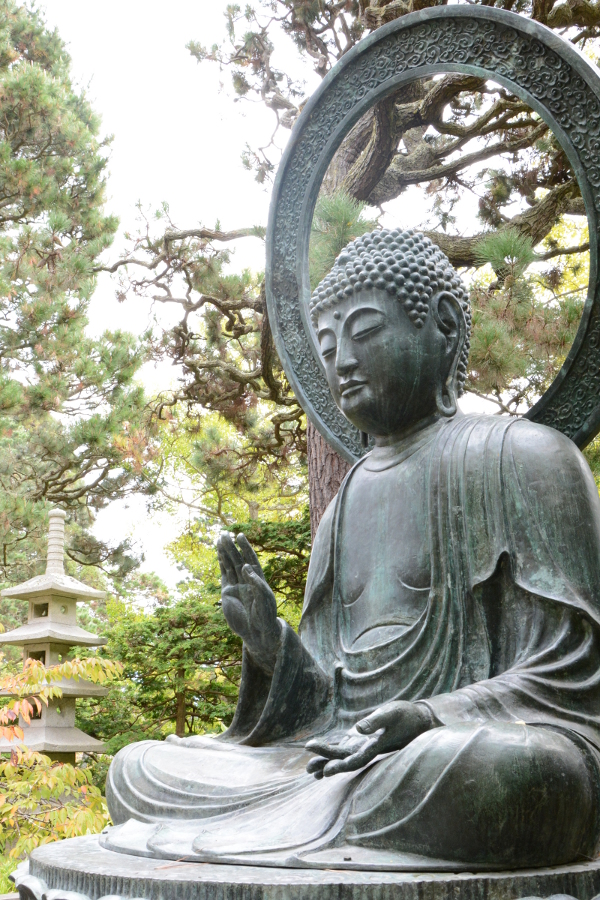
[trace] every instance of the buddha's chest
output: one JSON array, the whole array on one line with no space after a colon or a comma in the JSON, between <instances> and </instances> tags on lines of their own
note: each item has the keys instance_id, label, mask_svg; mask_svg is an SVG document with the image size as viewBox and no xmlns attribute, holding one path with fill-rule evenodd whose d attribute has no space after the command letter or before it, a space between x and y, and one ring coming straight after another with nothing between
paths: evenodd
<instances>
[{"instance_id":1,"label":"buddha's chest","mask_svg":"<svg viewBox=\"0 0 600 900\"><path fill-rule=\"evenodd\" d=\"M357 470L346 490L340 522L338 568L337 572L343 641L347 648L366 649L391 639L405 631L419 618L427 604L430 584L430 547L429 543L427 471L420 460L411 461L379 472L370 471L364 466Z\"/></svg>"}]
</instances>

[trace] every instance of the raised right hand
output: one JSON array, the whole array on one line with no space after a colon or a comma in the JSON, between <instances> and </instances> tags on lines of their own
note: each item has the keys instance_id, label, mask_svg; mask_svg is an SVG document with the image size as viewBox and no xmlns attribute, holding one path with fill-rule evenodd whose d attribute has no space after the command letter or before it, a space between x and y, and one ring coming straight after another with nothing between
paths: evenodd
<instances>
[{"instance_id":1,"label":"raised right hand","mask_svg":"<svg viewBox=\"0 0 600 900\"><path fill-rule=\"evenodd\" d=\"M255 552L243 534L238 534L235 543L231 534L223 532L217 542L217 551L221 572L222 594L222 608L229 627L242 638L247 650L258 665L269 674L273 672L281 638L281 623L277 616L277 604L273 593L267 583Z\"/></svg>"}]
</instances>

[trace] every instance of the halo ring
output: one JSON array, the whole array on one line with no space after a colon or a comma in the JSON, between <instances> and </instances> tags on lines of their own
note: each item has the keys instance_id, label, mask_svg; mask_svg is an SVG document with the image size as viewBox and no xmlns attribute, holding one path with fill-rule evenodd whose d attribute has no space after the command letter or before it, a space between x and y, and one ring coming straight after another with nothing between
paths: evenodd
<instances>
[{"instance_id":1,"label":"halo ring","mask_svg":"<svg viewBox=\"0 0 600 900\"><path fill-rule=\"evenodd\" d=\"M453 72L487 78L503 85L534 109L553 131L573 166L587 212L590 240L590 276L588 293L579 328L566 360L547 391L525 415L531 420L556 427L582 448L600 431L600 295L597 273L600 208L600 77L584 57L572 46L543 25L510 12L489 7L445 6L418 11L381 27L353 47L327 75L298 118L278 170L271 202L267 235L266 293L268 313L277 351L289 381L307 415L328 442L347 460L353 462L363 454L359 432L344 418L330 394L307 310L310 294L308 251L312 218L322 179L339 145L360 117L374 104L402 86L431 75Z\"/></svg>"}]
</instances>

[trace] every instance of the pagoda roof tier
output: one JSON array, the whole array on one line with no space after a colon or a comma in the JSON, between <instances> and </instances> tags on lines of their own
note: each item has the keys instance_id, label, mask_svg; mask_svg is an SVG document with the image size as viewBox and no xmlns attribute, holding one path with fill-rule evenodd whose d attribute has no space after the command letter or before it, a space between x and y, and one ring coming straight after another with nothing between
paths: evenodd
<instances>
[{"instance_id":1,"label":"pagoda roof tier","mask_svg":"<svg viewBox=\"0 0 600 900\"><path fill-rule=\"evenodd\" d=\"M61 688L63 697L103 697L108 693L108 689L102 685L93 683L82 679L78 681L74 679L64 679L51 682L52 686Z\"/></svg>"},{"instance_id":2,"label":"pagoda roof tier","mask_svg":"<svg viewBox=\"0 0 600 900\"><path fill-rule=\"evenodd\" d=\"M11 645L23 645L35 642L47 642L72 646L99 646L107 643L107 639L91 633L75 625L63 624L44 617L39 619L35 619L9 632L0 635L0 644Z\"/></svg>"},{"instance_id":3,"label":"pagoda roof tier","mask_svg":"<svg viewBox=\"0 0 600 900\"><path fill-rule=\"evenodd\" d=\"M24 739L9 741L5 739L0 740L0 753L9 752L17 746L21 748L25 747L31 750L44 753L84 752L103 752L105 748L103 743L74 727L39 726L32 728L24 728Z\"/></svg>"},{"instance_id":4,"label":"pagoda roof tier","mask_svg":"<svg viewBox=\"0 0 600 900\"><path fill-rule=\"evenodd\" d=\"M96 599L101 599L106 596L105 592L92 588L80 581L66 574L48 572L42 575L36 576L21 584L1 590L0 596L22 599L32 599L38 596L51 594L72 597L84 601L90 601Z\"/></svg>"},{"instance_id":5,"label":"pagoda roof tier","mask_svg":"<svg viewBox=\"0 0 600 900\"><path fill-rule=\"evenodd\" d=\"M103 697L108 693L108 689L101 685L90 682L86 680L63 679L54 681L50 684L46 684L45 687L60 687L63 697L74 697L78 698L91 697ZM0 691L0 697L9 697L17 695L7 691Z\"/></svg>"}]
</instances>

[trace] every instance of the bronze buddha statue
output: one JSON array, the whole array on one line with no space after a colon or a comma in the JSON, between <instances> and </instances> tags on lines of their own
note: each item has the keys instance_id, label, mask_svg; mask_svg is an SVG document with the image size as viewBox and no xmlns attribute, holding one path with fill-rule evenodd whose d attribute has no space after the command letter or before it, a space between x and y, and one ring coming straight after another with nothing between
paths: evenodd
<instances>
[{"instance_id":1,"label":"bronze buddha statue","mask_svg":"<svg viewBox=\"0 0 600 900\"><path fill-rule=\"evenodd\" d=\"M523 419L461 415L456 403L465 381L471 317L465 289L441 250L419 233L381 230L356 239L339 256L333 269L313 294L311 310L331 392L344 415L376 444L352 469L321 522L312 551L302 619L298 634L277 616L276 601L244 536L219 538L223 611L229 624L244 640L242 680L235 718L225 734L134 744L121 751L111 766L106 793L115 826L102 836L104 847L147 856L252 865L452 870L499 869L559 865L596 856L600 833L600 502L592 474L577 447L559 432Z\"/></svg>"}]
</instances>

